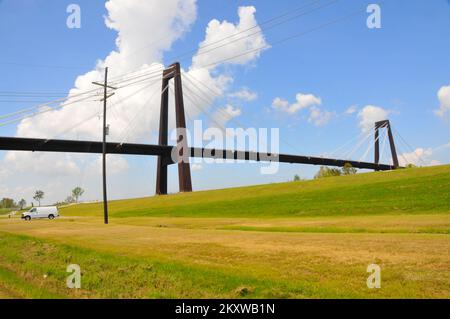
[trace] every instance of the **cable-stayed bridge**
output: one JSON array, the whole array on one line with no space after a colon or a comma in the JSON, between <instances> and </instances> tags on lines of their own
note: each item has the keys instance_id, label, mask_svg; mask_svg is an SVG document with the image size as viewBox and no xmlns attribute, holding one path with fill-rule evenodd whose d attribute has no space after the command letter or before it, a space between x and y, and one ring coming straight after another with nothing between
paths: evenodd
<instances>
[{"instance_id":1,"label":"cable-stayed bridge","mask_svg":"<svg viewBox=\"0 0 450 319\"><path fill-rule=\"evenodd\" d=\"M189 161L189 157L193 157L253 161L261 161L297 164L307 164L342 167L347 164L355 168L382 171L400 168L390 122L386 120L374 123L375 141L369 141L369 145L374 147L374 162L342 158L318 156L308 156L292 154L273 154L265 152L188 147L186 139L179 140L176 146L168 145L168 117L169 85L170 79L174 81L175 108L176 128L180 137L186 128L184 101L185 94L191 100L195 96L192 91L193 86L200 90L199 86L194 86L193 80L188 80L191 84L187 94L183 92L182 75L179 63L174 63L162 72L162 84L159 129L159 144L142 144L119 142L82 141L76 140L48 139L12 137L0 137L0 150L17 151L50 152L95 153L158 156L156 190L158 194L167 194L167 166L178 163L179 184L181 193L192 191L192 186ZM380 136L379 131L384 128L386 130L385 139L389 140L392 162L388 164L380 163ZM143 80L138 77L125 79L129 84ZM172 154L179 154L180 158L184 155L183 160L174 159ZM117 89L111 85L106 84L107 87ZM364 142L370 134L365 134ZM188 156L182 154L186 149ZM104 103L109 96L105 95ZM371 147L366 150L366 156ZM78 98L84 100L86 96ZM183 76L183 80L188 78Z\"/></svg>"},{"instance_id":2,"label":"cable-stayed bridge","mask_svg":"<svg viewBox=\"0 0 450 319\"><path fill-rule=\"evenodd\" d=\"M204 106L210 106L221 93L189 72L181 72L179 63L175 63L167 68L150 65L132 72L116 76L107 81L107 69L105 73L104 83L94 82L103 88L103 141L96 141L65 139L58 138L87 123L100 114L95 113L85 118L76 118L77 122L73 125L61 125L64 129L54 136L43 138L0 137L0 150L15 151L94 153L103 154L103 175L104 201L106 207L106 154L150 155L158 157L156 189L157 194L167 194L167 166L177 163L180 191L187 192L192 191L189 157L248 160L252 161L274 161L282 163L321 165L342 167L347 164L359 169L390 170L401 167L397 155L398 146L394 142L395 128L386 120L375 122L372 130L362 133L335 151L318 156L308 156L282 153L274 154L244 150L210 149L190 147L185 139L179 139L176 147L168 144L168 107L169 91L175 96L175 108L176 128L179 134L186 130L186 117L192 121L184 107L184 99L218 126L223 128ZM203 44L199 49L190 50L171 59L175 60L193 59L193 55L202 56L222 47L260 35L265 31L323 10L337 3L337 0L315 0L287 11L281 14L207 44ZM0 127L16 123L57 110L66 109L82 103L95 101L98 96L98 88L77 92L0 92L0 98L21 97L25 103L52 96L57 99L0 116ZM126 126L117 142L105 141L109 128L106 123L106 111L111 110L116 117L115 105L122 105L131 98L163 80L161 92L157 91L137 109L131 108L136 113ZM242 52L232 52L233 56L222 57L218 56L218 60L212 60L200 67L208 68L241 58L304 36L331 26L366 12L365 6L343 16L335 18L320 25L288 35L257 47L248 48ZM138 144L127 141L145 109L160 92L161 99L158 142L154 144ZM411 148L397 132L396 141L404 143L411 154L421 160ZM127 96L114 93L125 88L138 88ZM390 156L387 160L383 151L386 145L390 146ZM403 166L410 162L399 149ZM357 160L357 154L367 144L367 148ZM372 149L374 149L373 160L366 160ZM172 156L175 152L185 160L180 161ZM241 128L246 127L235 119L231 118ZM129 53L128 58L138 51ZM344 147L350 146L351 150L345 150ZM13 102L8 99L0 102ZM113 103L106 103L113 98ZM36 66L46 68L52 66Z\"/></svg>"}]
</instances>

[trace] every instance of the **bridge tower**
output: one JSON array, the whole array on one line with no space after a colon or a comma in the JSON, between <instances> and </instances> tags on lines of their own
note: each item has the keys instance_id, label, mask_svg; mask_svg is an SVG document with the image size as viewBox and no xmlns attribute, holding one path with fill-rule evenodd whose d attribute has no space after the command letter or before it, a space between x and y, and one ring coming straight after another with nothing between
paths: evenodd
<instances>
[{"instance_id":1,"label":"bridge tower","mask_svg":"<svg viewBox=\"0 0 450 319\"><path fill-rule=\"evenodd\" d=\"M182 81L181 76L180 65L178 62L171 65L163 71L162 82L162 91L160 112L159 135L159 145L168 145L168 107L169 97L168 90L169 80L174 79L175 97L175 108L177 139L177 149L179 157L183 156L183 151L188 151L188 147L186 137L186 125L182 86ZM162 195L167 194L168 165L174 164L170 156L158 156L157 169L156 190L156 194ZM179 188L180 192L191 192L192 188L191 175L189 161L189 156L185 156L183 160L178 162L178 166Z\"/></svg>"},{"instance_id":2,"label":"bridge tower","mask_svg":"<svg viewBox=\"0 0 450 319\"><path fill-rule=\"evenodd\" d=\"M392 132L389 120L383 120L381 121L375 122L375 137L374 160L375 164L379 164L379 131L382 127L383 128L387 129L388 136L390 147L393 165L395 169L399 167L399 163L396 150Z\"/></svg>"}]
</instances>

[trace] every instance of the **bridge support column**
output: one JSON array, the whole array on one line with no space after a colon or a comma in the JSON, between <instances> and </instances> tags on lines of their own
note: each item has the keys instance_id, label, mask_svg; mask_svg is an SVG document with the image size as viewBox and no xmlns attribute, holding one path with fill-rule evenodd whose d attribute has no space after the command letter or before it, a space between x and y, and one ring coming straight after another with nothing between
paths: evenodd
<instances>
[{"instance_id":1,"label":"bridge support column","mask_svg":"<svg viewBox=\"0 0 450 319\"><path fill-rule=\"evenodd\" d=\"M384 121L379 121L375 123L375 135L374 160L375 164L379 164L379 129L382 128L386 128L388 136L390 147L392 160L394 168L398 168L399 167L399 163L396 150L392 132L389 120L382 120Z\"/></svg>"},{"instance_id":2,"label":"bridge support column","mask_svg":"<svg viewBox=\"0 0 450 319\"><path fill-rule=\"evenodd\" d=\"M168 91L169 79L163 78L162 85L161 105L160 110L159 137L158 144L163 146L168 145ZM168 174L168 166L170 161L171 160L164 156L158 156L157 163L156 194L160 195L167 194Z\"/></svg>"},{"instance_id":3,"label":"bridge support column","mask_svg":"<svg viewBox=\"0 0 450 319\"><path fill-rule=\"evenodd\" d=\"M178 156L184 160L178 162L179 192L192 192L192 185L189 161L189 154L183 154L188 151L188 145L187 143L185 114L182 87L181 72L179 63L174 63L167 68L163 73L162 89L159 132L159 145L168 145L168 104L169 98L168 91L168 87L170 79L174 78L175 96L175 108L177 139L177 148ZM162 195L167 193L168 176L167 171L167 166L174 163L170 157L158 156L156 188L156 194Z\"/></svg>"}]
</instances>

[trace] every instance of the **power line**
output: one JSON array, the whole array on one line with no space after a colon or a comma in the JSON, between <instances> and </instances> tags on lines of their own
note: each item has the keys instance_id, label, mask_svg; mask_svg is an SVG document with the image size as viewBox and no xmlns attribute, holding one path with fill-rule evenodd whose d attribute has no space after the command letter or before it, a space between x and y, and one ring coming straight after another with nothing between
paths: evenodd
<instances>
[{"instance_id":1,"label":"power line","mask_svg":"<svg viewBox=\"0 0 450 319\"><path fill-rule=\"evenodd\" d=\"M159 89L157 87L152 93L148 99L144 102L138 110L138 111L133 118L132 118L130 122L129 120L127 125L120 135L119 138L121 141L119 145L122 145L129 136L131 132L130 128L135 129L134 128L134 123L138 117L145 106L155 97L156 93ZM126 97L128 98L138 93L144 89L145 88L150 87L157 83L159 81L154 81L154 82L147 85L141 89L137 91L130 96ZM167 85L162 92L161 94L165 92L166 89L167 91ZM133 128L131 126L133 123Z\"/></svg>"},{"instance_id":2,"label":"power line","mask_svg":"<svg viewBox=\"0 0 450 319\"><path fill-rule=\"evenodd\" d=\"M31 92L5 91L0 91L0 96L3 97L57 97L64 96L69 94L69 92L58 93L44 92Z\"/></svg>"},{"instance_id":3,"label":"power line","mask_svg":"<svg viewBox=\"0 0 450 319\"><path fill-rule=\"evenodd\" d=\"M53 111L56 109L68 106L77 103L84 101L88 99L92 98L92 96L87 96L89 97L82 98L78 100L70 102L64 104L60 104L56 106L52 107L49 107L49 108L32 114L8 121L6 122L0 123L0 127L4 126L21 121L28 118L37 116L48 112Z\"/></svg>"},{"instance_id":4,"label":"power line","mask_svg":"<svg viewBox=\"0 0 450 319\"><path fill-rule=\"evenodd\" d=\"M152 47L158 43L164 40L167 40L168 38L167 36L163 36L156 40L151 42L144 46L135 50L128 54L121 56L124 58L132 56L146 48ZM237 4L232 2L234 1L228 1L227 5L223 8L226 8L232 5L233 5ZM215 9L217 9L217 6L215 6ZM198 21L197 22L198 24Z\"/></svg>"},{"instance_id":5,"label":"power line","mask_svg":"<svg viewBox=\"0 0 450 319\"><path fill-rule=\"evenodd\" d=\"M159 65L152 65L148 67L144 68L142 68L142 67L137 70L133 72L128 72L123 74L119 74L113 77L112 76L112 81L111 83L123 82L133 78L155 73L162 72L163 68L163 66L158 64Z\"/></svg>"},{"instance_id":6,"label":"power line","mask_svg":"<svg viewBox=\"0 0 450 319\"><path fill-rule=\"evenodd\" d=\"M21 63L15 62L0 62L0 64L5 65L11 65L23 67L39 68L56 69L85 69L88 67L74 66L52 65L38 64Z\"/></svg>"},{"instance_id":7,"label":"power line","mask_svg":"<svg viewBox=\"0 0 450 319\"><path fill-rule=\"evenodd\" d=\"M282 17L286 16L291 15L295 12L307 7L313 4L321 2L319 0L315 0L308 4L278 16L265 21L259 24L258 23L247 29L240 31L216 41L206 44L202 46L197 49L191 50L176 56L171 59L176 60L192 53L196 53L195 56L200 56L204 54L208 53L220 48L250 37L254 36L278 26L291 21L298 18L314 12L324 8L339 1L340 0L333 0L329 2L324 5L320 6L309 11L299 13L289 18L268 26L269 27L261 28L261 27ZM206 48L225 41L226 40L233 38L238 35L243 34L256 28L260 28L260 29L250 34L244 35L243 36L233 40L212 48L206 51L201 51Z\"/></svg>"},{"instance_id":8,"label":"power line","mask_svg":"<svg viewBox=\"0 0 450 319\"><path fill-rule=\"evenodd\" d=\"M212 66L226 62L248 54L266 49L276 45L278 45L293 39L298 38L313 32L320 30L329 26L348 19L362 12L365 12L366 9L358 9L346 15L341 17L322 24L317 27L298 33L292 35L269 44L253 49L244 52L237 55L233 56L202 66L206 68Z\"/></svg>"},{"instance_id":9,"label":"power line","mask_svg":"<svg viewBox=\"0 0 450 319\"><path fill-rule=\"evenodd\" d=\"M0 119L3 119L34 111L33 110L45 107L51 107L52 104L61 103L61 104L71 99L88 94L93 93L98 91L97 87L96 89L92 89L84 92L78 93L72 95L68 95L67 97L57 99L46 102L30 107L19 110L11 113L5 114L0 116ZM142 82L152 78L153 77L144 78L127 84L120 87L120 89L126 87L138 84ZM91 94L89 98L96 96ZM56 108L59 106L55 106L51 108ZM84 99L79 101L85 101ZM12 123L15 121L9 121ZM120 81L116 83L121 83ZM69 103L72 104L74 103ZM63 106L65 105L60 105ZM4 124L0 125L1 126Z\"/></svg>"},{"instance_id":10,"label":"power line","mask_svg":"<svg viewBox=\"0 0 450 319\"><path fill-rule=\"evenodd\" d=\"M211 49L206 52L199 52L204 48L220 43L226 40L247 32L275 21L286 16L291 15L296 12L307 7L315 4L320 2L322 0L315 0L307 4L297 7L282 14L256 24L250 27L218 40L205 45L197 49L192 49L171 58L172 60L180 58L191 54L197 52L196 56L197 55L201 55L222 47L233 43L242 39L247 38L254 35L262 32L263 30L245 36L238 39ZM283 21L276 23L275 25L269 26L264 30L270 29L274 27L290 21L294 19L313 12L323 8L332 4L340 0L334 0L323 5L308 12L297 14ZM136 69L136 71L132 71L131 73L141 72L144 69Z\"/></svg>"}]
</instances>

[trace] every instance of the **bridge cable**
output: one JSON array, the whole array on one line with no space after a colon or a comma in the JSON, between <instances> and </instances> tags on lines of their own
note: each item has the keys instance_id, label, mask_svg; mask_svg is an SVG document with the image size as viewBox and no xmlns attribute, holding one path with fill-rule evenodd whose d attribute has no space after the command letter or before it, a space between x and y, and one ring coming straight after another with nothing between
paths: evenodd
<instances>
[{"instance_id":1,"label":"bridge cable","mask_svg":"<svg viewBox=\"0 0 450 319\"><path fill-rule=\"evenodd\" d=\"M416 152L406 141L401 135L397 129L393 128L394 131L399 138L400 136L400 141L406 145L406 146L411 152L419 161L420 162L425 166L427 165L425 161L423 160L421 156L419 156Z\"/></svg>"},{"instance_id":2,"label":"bridge cable","mask_svg":"<svg viewBox=\"0 0 450 319\"><path fill-rule=\"evenodd\" d=\"M329 157L333 157L344 158L344 156L339 156L344 154L339 153L337 152L342 150L351 144L355 141L357 141L361 138L367 134L367 132L362 131L356 136L355 136L339 147L333 151L329 153L325 153L325 156Z\"/></svg>"},{"instance_id":3,"label":"bridge cable","mask_svg":"<svg viewBox=\"0 0 450 319\"><path fill-rule=\"evenodd\" d=\"M363 9L360 9L353 11L348 14L335 19L320 25L314 28L309 29L305 31L293 34L290 36L281 39L270 44L271 45L267 44L257 48L242 52L242 53L223 59L217 61L206 65L200 66L206 68L240 57L248 54L266 49L283 43L296 38L299 38L308 34L322 29L353 17L360 13L365 12L366 8ZM386 0L378 2L381 3L386 2L384 1Z\"/></svg>"},{"instance_id":4,"label":"bridge cable","mask_svg":"<svg viewBox=\"0 0 450 319\"><path fill-rule=\"evenodd\" d=\"M387 139L388 139L388 135L386 131L384 131L384 135L380 152L379 162L382 162L385 151ZM392 163L392 159L388 157L389 158L386 162L390 164Z\"/></svg>"},{"instance_id":5,"label":"bridge cable","mask_svg":"<svg viewBox=\"0 0 450 319\"><path fill-rule=\"evenodd\" d=\"M196 52L200 52L201 49L205 48L224 41L228 39L244 33L253 29L263 26L283 17L290 15L300 10L312 5L320 2L322 0L316 0L309 3L285 12L282 14L271 18L260 23L256 23L256 24L246 29L236 32L233 34L225 37L218 40L202 46L202 47L186 51L178 55L170 58L173 60L185 56L190 55L190 58L194 56ZM140 71L140 69L136 69L135 71L131 71L130 74L135 73ZM236 42L235 40L231 42L227 43L227 45ZM190 53L195 53L191 56ZM292 18L288 19L292 21ZM334 1L340 1L336 0Z\"/></svg>"},{"instance_id":6,"label":"bridge cable","mask_svg":"<svg viewBox=\"0 0 450 319\"><path fill-rule=\"evenodd\" d=\"M207 85L193 76L184 71L183 75L187 76L188 81L193 85L200 91L207 95L207 94L204 90L200 88L191 80L190 81L191 78L201 84L207 89L208 89L213 92L214 95L215 91ZM245 126L239 121L233 117L232 117L228 120L234 122L239 127L244 128ZM229 115L222 109L220 108L214 108L218 111L216 112L221 112L225 118ZM291 144L284 140L280 138L280 140L295 150L298 151L298 149ZM267 152L268 151L268 147L267 143L263 142L267 148Z\"/></svg>"},{"instance_id":7,"label":"bridge cable","mask_svg":"<svg viewBox=\"0 0 450 319\"><path fill-rule=\"evenodd\" d=\"M58 133L45 141L44 144L48 142L50 140L67 133L72 130L76 128L90 120L95 117L98 113L99 112L95 112L95 113L78 122L74 125L65 130ZM114 101L114 102L107 105L107 109L111 109L117 106L117 101ZM129 95L122 99L121 98L121 102L122 102L129 98L140 91L141 90L138 90Z\"/></svg>"},{"instance_id":8,"label":"bridge cable","mask_svg":"<svg viewBox=\"0 0 450 319\"><path fill-rule=\"evenodd\" d=\"M193 52L195 53L193 57L200 56L211 52L215 50L223 47L237 42L254 36L263 33L263 31L266 31L283 24L295 19L301 17L319 10L331 5L339 1L340 0L333 0L323 5L306 12L303 12L283 21L281 21L265 28L262 28L250 34L242 36L233 40L214 47L208 50L204 51L205 48L214 44L214 42L200 47L199 48L177 56L171 59L176 60L189 54ZM223 39L215 42L216 43L222 42L222 41L235 36L241 33L243 33L259 26L257 25L244 31L239 32ZM318 0L313 2L319 2Z\"/></svg>"},{"instance_id":9,"label":"bridge cable","mask_svg":"<svg viewBox=\"0 0 450 319\"><path fill-rule=\"evenodd\" d=\"M372 131L368 130L370 131L365 132L365 134L359 142L349 151L345 153L343 158L345 159L349 159L350 160L354 153L355 154L367 140L372 137Z\"/></svg>"},{"instance_id":10,"label":"bridge cable","mask_svg":"<svg viewBox=\"0 0 450 319\"><path fill-rule=\"evenodd\" d=\"M84 93L80 93L57 101L65 101L69 100L68 103L61 103L54 106L49 106L55 102L43 104L23 110L15 112L5 115L1 116L0 118L6 118L11 117L29 112L37 108L41 108L46 106L50 108L30 114L8 121L0 123L0 127L14 123L19 122L25 119L33 117L52 111L71 105L81 102L83 102L91 98L97 96L92 94L88 96L74 101L69 101L75 96L85 95L89 92L97 91L99 89L95 89ZM147 81L149 79L140 79L139 83L136 82L120 88L127 87L133 85L139 84L141 82Z\"/></svg>"},{"instance_id":11,"label":"bridge cable","mask_svg":"<svg viewBox=\"0 0 450 319\"><path fill-rule=\"evenodd\" d=\"M133 133L136 127L136 120L142 112L143 109L148 106L148 102L149 104L157 94L159 87L157 87L150 95L148 99L144 102L138 110L138 111L129 123L123 132L120 136L120 144L118 145L122 146L131 133ZM162 91L161 90L161 95L167 90L168 86L168 83ZM149 85L149 87L153 86L155 84L160 81L155 81L155 82Z\"/></svg>"},{"instance_id":12,"label":"bridge cable","mask_svg":"<svg viewBox=\"0 0 450 319\"><path fill-rule=\"evenodd\" d=\"M379 142L381 136L383 133L383 136L387 134L385 130L383 130L382 134L378 134L378 135L372 144L372 142L369 142L368 148L366 150L363 154L359 161L366 161L366 158L370 150L374 147L375 143ZM381 160L381 157L380 158Z\"/></svg>"}]
</instances>

